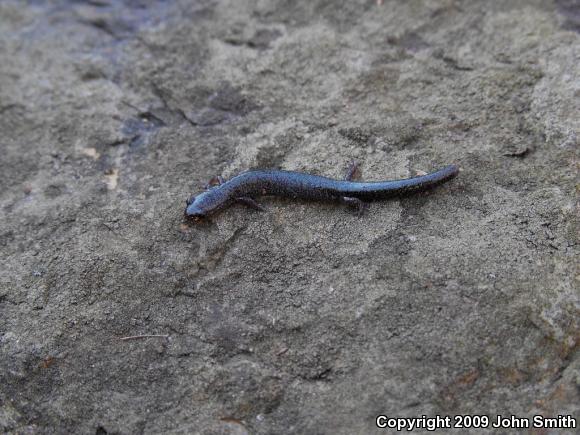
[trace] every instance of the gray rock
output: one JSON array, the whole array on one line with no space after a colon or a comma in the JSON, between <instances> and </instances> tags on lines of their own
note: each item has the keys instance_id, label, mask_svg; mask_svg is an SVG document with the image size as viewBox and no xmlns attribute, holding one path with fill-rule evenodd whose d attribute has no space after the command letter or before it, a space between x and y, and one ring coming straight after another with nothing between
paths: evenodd
<instances>
[{"instance_id":1,"label":"gray rock","mask_svg":"<svg viewBox=\"0 0 580 435\"><path fill-rule=\"evenodd\" d=\"M16 433L333 433L373 433L376 415L412 417L458 414L580 416L580 297L578 277L578 167L580 127L580 39L577 2L509 1L174 1L9 2L0 2L0 431ZM184 201L214 175L230 176L250 168L277 167L339 177L352 159L359 161L364 180L406 177L456 162L463 169L458 178L434 191L405 199L374 203L362 218L340 205L263 199L266 214L235 206L201 227L183 224Z\"/></svg>"}]
</instances>

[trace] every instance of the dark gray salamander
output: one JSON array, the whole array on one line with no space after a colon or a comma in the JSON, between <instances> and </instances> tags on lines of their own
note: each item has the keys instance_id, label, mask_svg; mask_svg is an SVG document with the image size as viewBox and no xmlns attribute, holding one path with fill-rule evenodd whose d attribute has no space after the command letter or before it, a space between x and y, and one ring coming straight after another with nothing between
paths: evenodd
<instances>
[{"instance_id":1,"label":"dark gray salamander","mask_svg":"<svg viewBox=\"0 0 580 435\"><path fill-rule=\"evenodd\" d=\"M322 201L342 201L362 207L366 201L378 200L427 190L456 176L459 170L456 165L450 165L440 170L426 175L405 179L388 181L368 182L357 182L331 179L326 177L296 172L276 170L258 170L246 172L216 186L212 187L189 200L185 213L187 217L198 220L227 207L236 202L242 203L258 209L262 209L260 205L255 202L253 198L259 195L266 195Z\"/></svg>"}]
</instances>

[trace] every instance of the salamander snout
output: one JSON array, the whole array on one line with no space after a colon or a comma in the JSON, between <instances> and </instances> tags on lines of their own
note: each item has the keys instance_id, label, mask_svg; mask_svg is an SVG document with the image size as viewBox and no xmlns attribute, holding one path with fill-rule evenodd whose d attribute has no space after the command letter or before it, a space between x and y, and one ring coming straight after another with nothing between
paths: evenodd
<instances>
[{"instance_id":1,"label":"salamander snout","mask_svg":"<svg viewBox=\"0 0 580 435\"><path fill-rule=\"evenodd\" d=\"M195 196L193 196L186 201L187 206L184 212L185 217L194 221L199 221L206 217L206 213L199 207L195 200Z\"/></svg>"}]
</instances>

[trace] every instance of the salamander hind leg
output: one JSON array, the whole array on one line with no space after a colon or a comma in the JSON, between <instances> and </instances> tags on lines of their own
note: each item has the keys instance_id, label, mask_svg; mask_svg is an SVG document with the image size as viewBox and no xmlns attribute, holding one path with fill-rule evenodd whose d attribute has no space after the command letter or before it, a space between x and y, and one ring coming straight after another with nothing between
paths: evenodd
<instances>
[{"instance_id":1,"label":"salamander hind leg","mask_svg":"<svg viewBox=\"0 0 580 435\"><path fill-rule=\"evenodd\" d=\"M248 197L238 197L240 198L236 198L236 202L243 204L247 206L256 210L262 211L266 211L266 209L258 203L252 198Z\"/></svg>"},{"instance_id":2,"label":"salamander hind leg","mask_svg":"<svg viewBox=\"0 0 580 435\"><path fill-rule=\"evenodd\" d=\"M361 217L368 208L369 208L369 204L357 198L353 197L343 197L341 198L342 202L343 202L349 206L357 209L357 214Z\"/></svg>"},{"instance_id":3,"label":"salamander hind leg","mask_svg":"<svg viewBox=\"0 0 580 435\"><path fill-rule=\"evenodd\" d=\"M356 161L352 160L349 164L345 175L345 180L348 181L352 181L357 175L358 177L358 165Z\"/></svg>"}]
</instances>

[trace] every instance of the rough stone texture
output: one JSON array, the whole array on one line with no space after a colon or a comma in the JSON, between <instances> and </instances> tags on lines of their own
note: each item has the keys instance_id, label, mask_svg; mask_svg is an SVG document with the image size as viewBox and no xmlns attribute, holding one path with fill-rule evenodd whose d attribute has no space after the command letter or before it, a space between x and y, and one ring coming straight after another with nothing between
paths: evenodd
<instances>
[{"instance_id":1,"label":"rough stone texture","mask_svg":"<svg viewBox=\"0 0 580 435\"><path fill-rule=\"evenodd\" d=\"M17 433L192 433L215 434L270 433L374 433L375 415L408 416L447 414L580 415L580 313L577 198L580 125L580 3L576 1L456 1L452 0L370 1L89 1L16 2L0 2L0 430ZM339 177L351 159L359 160L365 180L405 177L455 162L463 168L459 178L428 194L374 204L363 218L339 205L264 199L266 214L235 206L201 227L183 225L184 200L216 173L227 177L249 168L278 167ZM169 336L125 340L121 337L155 333Z\"/></svg>"}]
</instances>

